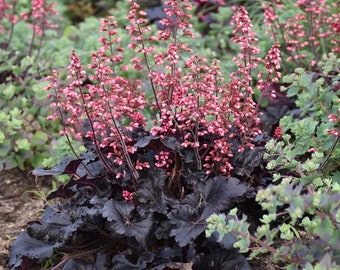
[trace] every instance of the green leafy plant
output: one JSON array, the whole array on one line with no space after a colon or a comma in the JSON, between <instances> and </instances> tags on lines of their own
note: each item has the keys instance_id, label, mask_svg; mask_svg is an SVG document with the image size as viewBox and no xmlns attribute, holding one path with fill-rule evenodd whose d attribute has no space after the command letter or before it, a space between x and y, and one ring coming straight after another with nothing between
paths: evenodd
<instances>
[{"instance_id":1,"label":"green leafy plant","mask_svg":"<svg viewBox=\"0 0 340 270\"><path fill-rule=\"evenodd\" d=\"M340 98L339 91L339 81L340 61L334 54L323 55L323 60L319 62L320 72L307 72L301 69L297 69L295 74L289 75L284 78L284 81L290 85L286 90L287 96L295 98L295 103L297 107L292 113L284 117L279 121L284 133L290 134L285 138L287 147L283 151L288 159L284 163L291 161L297 156L301 156L309 152L318 151L314 153L321 156L325 155L324 160L318 169L319 173L325 171L326 176L339 170L339 163L340 151L336 147L339 137L339 121L338 117L340 108L339 102ZM293 147L289 145L289 141L293 141ZM308 162L309 165L314 162ZM281 90L285 91L285 87ZM303 169L307 170L307 167Z\"/></svg>"},{"instance_id":2,"label":"green leafy plant","mask_svg":"<svg viewBox=\"0 0 340 270\"><path fill-rule=\"evenodd\" d=\"M223 241L224 237L233 236L236 240L233 246L246 253L250 252L249 258L251 259L263 253L270 253L273 262L286 269L338 269L340 249L339 245L340 237L339 231L340 227L339 213L340 209L340 186L330 179L320 178L317 188L313 185L295 184L301 180L296 177L275 177L282 182L278 185L271 185L266 189L258 191L256 199L267 213L263 215L261 219L262 225L258 226L255 232L250 232L246 216L240 219L236 209L230 212L228 216L215 214L208 218L208 227L206 231L207 238L214 232L219 232L219 241Z\"/></svg>"},{"instance_id":3,"label":"green leafy plant","mask_svg":"<svg viewBox=\"0 0 340 270\"><path fill-rule=\"evenodd\" d=\"M50 63L41 60L40 55L42 48L43 40L47 38L56 26L50 20L56 12L53 3L32 1L28 6L20 1L4 1L0 8L1 14L0 25L2 34L0 40L0 125L1 129L0 136L0 170L17 167L24 169L25 165L37 166L45 156L46 145L51 138L49 131L57 130L57 123L45 121L48 109L45 97L44 89L46 82L41 81L41 76L45 76L49 69ZM22 42L23 36L28 37ZM20 41L17 39L21 36Z\"/></svg>"}]
</instances>

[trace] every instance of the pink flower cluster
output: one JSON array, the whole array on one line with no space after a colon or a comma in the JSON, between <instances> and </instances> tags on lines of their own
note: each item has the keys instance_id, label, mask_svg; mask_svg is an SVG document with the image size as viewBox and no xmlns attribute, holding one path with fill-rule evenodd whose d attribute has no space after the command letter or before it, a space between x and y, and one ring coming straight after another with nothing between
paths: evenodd
<instances>
[{"instance_id":1,"label":"pink flower cluster","mask_svg":"<svg viewBox=\"0 0 340 270\"><path fill-rule=\"evenodd\" d=\"M109 158L119 165L126 164L136 179L139 171L150 167L150 164L130 159L136 150L133 146L133 139L127 135L129 131L146 128L146 121L142 114L146 101L144 94L148 84L153 94L152 108L158 111L154 124L150 131L151 135L158 136L163 140L172 136L178 138L182 147L193 149L198 170L204 168L209 173L229 174L232 169L229 160L232 156L233 139L239 143L238 150L242 151L246 148L253 147L252 138L261 133L256 105L252 98L253 91L252 72L256 71L259 64L264 64L268 74L260 74L263 86L269 80L274 80L281 76L278 72L280 59L279 47L276 43L263 61L257 56L261 50L255 45L257 39L252 30L252 25L246 10L242 7L236 8L232 21L235 26L233 41L240 45L240 53L234 60L239 69L230 75L230 83L226 82L222 74L219 61L210 61L194 53L186 43L182 42L183 37L195 38L191 30L189 11L192 7L189 0L177 1L166 1L165 11L167 18L160 21L166 28L156 35L152 35L151 27L146 24L146 14L135 1L130 1L131 7L128 16L130 23L126 28L131 38L129 45L123 48L117 29L117 22L111 17L102 21L101 30L104 34L100 39L102 46L92 54L92 61L86 72L75 52L71 54L68 79L70 83L65 87L58 86L56 71L49 79L51 84L47 89L56 91L49 96L55 100L52 104L57 110L51 118L57 118L60 112L67 111L68 115L61 118L67 128L62 133L69 132L76 136L81 137L80 127L84 118L88 119L90 127L85 136L92 139L98 152L105 148L110 150L103 159ZM155 154L155 166L170 169L175 165L171 151L162 151ZM120 75L124 71L132 69L146 75L149 81L133 80ZM127 66L123 61L123 53L127 50L133 50L135 55ZM90 80L91 84L85 84L85 80Z\"/></svg>"},{"instance_id":2,"label":"pink flower cluster","mask_svg":"<svg viewBox=\"0 0 340 270\"><path fill-rule=\"evenodd\" d=\"M336 127L332 128L334 129L329 129L327 132L332 135L336 137L340 137L340 128L339 130L340 122L340 109L338 109L338 113L336 114L331 114L328 116L329 122L334 123ZM340 100L337 101L340 103Z\"/></svg>"},{"instance_id":3,"label":"pink flower cluster","mask_svg":"<svg viewBox=\"0 0 340 270\"><path fill-rule=\"evenodd\" d=\"M17 0L8 1L6 0L0 0L0 20L5 20L9 21L12 26L18 22L18 17L19 16L15 15L15 10L17 2ZM0 23L0 34L6 33L7 31L7 29L5 27L5 23Z\"/></svg>"},{"instance_id":4,"label":"pink flower cluster","mask_svg":"<svg viewBox=\"0 0 340 270\"><path fill-rule=\"evenodd\" d=\"M160 168L164 167L165 168L169 168L172 163L172 161L170 157L170 152L160 151L161 152L157 155L155 155L155 157L156 161L155 166Z\"/></svg>"},{"instance_id":5,"label":"pink flower cluster","mask_svg":"<svg viewBox=\"0 0 340 270\"><path fill-rule=\"evenodd\" d=\"M40 39L38 43L38 51L37 55L39 55L40 46L46 29L53 29L57 28L57 24L52 24L51 19L51 15L55 15L58 13L55 9L56 2L50 2L46 0L30 0L30 9L28 12L22 13L20 17L16 15L18 7L18 5L23 4L19 1L15 0L0 0L0 34L4 34L7 33L8 37L7 41L2 43L5 48L8 48L12 38L15 26L18 22L21 19L25 21L32 26L33 33L32 36L27 54L31 56L32 54L33 48L36 42L36 36L40 36Z\"/></svg>"},{"instance_id":6,"label":"pink flower cluster","mask_svg":"<svg viewBox=\"0 0 340 270\"><path fill-rule=\"evenodd\" d=\"M129 155L135 152L134 147L130 144L131 138L125 135L127 131L137 128L142 128L146 122L141 112L144 108L145 102L144 93L140 92L143 84L139 80L131 81L124 77L118 75L121 69L117 68L122 61L122 53L123 49L120 45L120 38L115 36L118 34L115 28L117 24L112 17L102 20L100 31L107 34L99 39L102 45L97 51L92 53L92 63L88 65L89 76L80 61L80 59L74 51L71 54L68 79L70 81L66 87L56 87L57 74L55 71L52 77L49 77L50 84L46 90L55 89L55 93L49 96L54 99L52 106L58 108L50 118L55 119L59 117L60 110L68 112L68 117L62 119L64 124L67 128L62 131L62 135L66 132L76 137L82 137L83 133L80 128L83 124L84 115L89 122L90 129L86 132L85 136L93 140L98 154L100 155L102 147L111 149L103 159L112 158L116 164L121 165L123 160L128 163L129 169L133 171L135 179L139 177L135 167L140 168L141 164L133 165ZM86 79L91 80L91 84L83 84ZM109 169L110 165L105 165Z\"/></svg>"},{"instance_id":7,"label":"pink flower cluster","mask_svg":"<svg viewBox=\"0 0 340 270\"><path fill-rule=\"evenodd\" d=\"M134 197L134 193L132 192L126 191L128 190L123 190L122 193L123 198L127 201L131 203L133 203Z\"/></svg>"},{"instance_id":8,"label":"pink flower cluster","mask_svg":"<svg viewBox=\"0 0 340 270\"><path fill-rule=\"evenodd\" d=\"M35 34L39 36L43 35L45 30L48 29L52 29L57 28L57 25L53 24L52 23L49 18L49 16L53 14L55 15L58 13L55 9L56 2L49 3L45 0L31 0L31 9L29 13L24 13L21 15L25 21L26 20L31 19L32 28Z\"/></svg>"},{"instance_id":9,"label":"pink flower cluster","mask_svg":"<svg viewBox=\"0 0 340 270\"><path fill-rule=\"evenodd\" d=\"M323 46L327 45L327 43L331 44L331 52L340 53L340 41L338 37L339 33L340 17L340 6L332 1L324 0L320 1L300 0L295 2L296 8L300 10L295 17L288 18L286 22L279 22L278 14L284 5L279 0L261 3L264 9L265 23L269 27L273 39L278 42L281 39L288 54L287 61L292 61L301 66L302 62L307 56L307 51L312 51L313 55L313 59L309 61L309 65L314 66L319 60L319 56L324 50Z\"/></svg>"}]
</instances>

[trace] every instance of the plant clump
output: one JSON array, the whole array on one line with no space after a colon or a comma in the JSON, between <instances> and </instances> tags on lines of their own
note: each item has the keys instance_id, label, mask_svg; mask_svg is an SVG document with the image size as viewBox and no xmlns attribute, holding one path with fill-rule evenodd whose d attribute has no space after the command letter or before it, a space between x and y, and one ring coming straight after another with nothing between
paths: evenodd
<instances>
[{"instance_id":1,"label":"plant clump","mask_svg":"<svg viewBox=\"0 0 340 270\"><path fill-rule=\"evenodd\" d=\"M130 6L124 30L129 41L122 40L120 25L113 15L101 20L99 48L91 54L92 62L86 66L74 49L71 53L68 74L64 81L56 70L47 79L49 84L46 88L53 112L48 118L52 120L59 119L63 125L61 132L72 149L72 140L81 141L86 149L82 154L73 148L74 156L65 158L52 169L36 168L33 172L36 176L49 175L69 175L70 179L47 196L50 201L41 220L30 222L27 228L11 246L9 269L32 269L43 266L52 269L212 269L253 269L246 257L254 258L269 252L275 264L290 269L319 269L324 266L331 268L338 264L339 220L339 184L335 180L339 175L338 152L339 128L339 73L338 60L334 52L319 58L318 43L309 37L316 69L308 72L300 66L281 80L281 51L289 37L283 33L281 41L275 31L268 52L262 53L247 10L242 6L233 7L230 24L233 28L231 40L239 53L232 59L236 69L227 74L223 73L223 64L217 59L209 59L194 50L189 44L196 38L191 21L193 8L189 1L167 0L157 27L148 23L148 14L135 1L129 0ZM273 28L284 29L278 21L283 15L275 15L274 10L284 7L278 1L271 1L265 7L265 21ZM306 16L295 18L317 20L315 25L322 26L327 22L321 19L327 12L321 8L318 16L313 15L314 10L298 1L298 7L305 8ZM283 108L269 107L274 103L280 107L280 101L290 105ZM266 108L262 105L265 98L270 102ZM305 57L291 57L293 62ZM268 112L275 113L273 118L268 117ZM296 50L302 50L303 45L297 45Z\"/></svg>"},{"instance_id":2,"label":"plant clump","mask_svg":"<svg viewBox=\"0 0 340 270\"><path fill-rule=\"evenodd\" d=\"M50 262L53 269L91 266L103 269L103 264L113 269L157 269L178 268L191 262L193 269L203 269L235 263L249 269L249 263L232 246L232 238L220 245L212 238L205 238L206 220L213 213L227 212L236 204L254 198L253 187L247 182L255 169L259 169L264 150L256 103L252 100L253 88L257 86L251 77L251 72L257 72L257 65L265 65L268 75L261 76L271 81L271 76L278 68L279 57L274 46L265 60L256 57L259 51L247 11L242 7L235 9L233 20L236 26L234 42L240 45L240 54L234 59L239 69L230 75L230 83L226 82L220 71L220 64L216 59L212 62L194 53L184 41L194 38L189 21L191 6L187 1L168 1L165 10L167 18L159 22L165 27L152 36L152 29L145 18L146 14L133 0L128 16L130 23L126 28L132 40L127 47L122 47L116 29L118 25L112 16L102 20L100 31L104 34L100 39L101 47L92 54L92 63L85 68L75 51L71 53L67 85L60 82L56 71L47 79L50 83L47 88L55 112L49 119L61 119L64 126L61 134L70 138L82 139L88 151L72 159L68 158L51 170L35 169L34 175L50 175L71 174L71 180L48 196L49 200L60 198L62 202L47 207L42 221L30 222L27 230L12 244L10 264L11 269L23 269ZM132 49L135 54L128 65L123 64L124 52ZM151 103L152 119L148 121L143 114L147 103ZM61 253L67 253L70 249L77 250L77 254L59 258ZM140 78L128 77L130 70L139 72ZM259 87L265 84L266 80L261 80ZM148 91L153 98L145 98Z\"/></svg>"}]
</instances>

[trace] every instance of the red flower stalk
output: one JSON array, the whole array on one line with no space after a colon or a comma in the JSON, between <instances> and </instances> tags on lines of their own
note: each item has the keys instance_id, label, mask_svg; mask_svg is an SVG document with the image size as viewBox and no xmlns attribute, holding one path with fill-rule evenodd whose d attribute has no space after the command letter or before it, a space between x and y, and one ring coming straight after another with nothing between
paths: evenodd
<instances>
[{"instance_id":1,"label":"red flower stalk","mask_svg":"<svg viewBox=\"0 0 340 270\"><path fill-rule=\"evenodd\" d=\"M15 24L19 21L19 17L16 15L16 10L17 0L8 1L4 0L0 0L0 34L4 35L9 30L7 42L4 42L2 46L3 46L4 49L8 48L12 38ZM9 26L6 27L6 26L9 22Z\"/></svg>"},{"instance_id":2,"label":"red flower stalk","mask_svg":"<svg viewBox=\"0 0 340 270\"><path fill-rule=\"evenodd\" d=\"M71 56L69 82L66 87L58 87L56 77L50 78L51 84L49 88L56 89L54 105L70 113L63 121L68 130L80 136L79 126L86 115L90 125L85 135L92 140L99 156L104 162L107 169L111 170L111 162L121 165L125 164L136 180L139 176L138 172L151 165L138 159L134 155L133 139L127 135L130 130L144 129L146 125L142 112L146 103L144 95L146 85L150 85L154 97L153 108L158 110L159 115L150 131L152 135L165 139L171 137L179 138L180 146L190 148L194 151L197 169L205 168L206 173L229 174L232 169L229 160L232 156L233 139L238 142L240 151L253 146L251 139L261 133L256 112L256 105L252 99L252 73L259 64L265 63L267 70L267 78L273 80L278 77L279 59L279 46L275 44L264 61L258 59L259 49L255 44L257 40L247 13L243 7L234 10L233 24L237 25L233 41L241 46L241 52L235 60L238 70L230 75L230 84L226 83L221 73L219 61L210 62L206 59L193 53L186 43L181 40L186 37L194 38L190 28L188 11L192 8L189 1L167 1L165 12L168 17L161 22L167 28L159 31L157 36L151 35L151 29L146 23L145 12L140 10L139 5L131 1L131 7L128 17L130 24L126 28L129 32L132 42L126 47L122 49L116 28L117 24L112 17L102 21L101 30L104 34L100 39L102 45L92 56L92 62L89 66L89 76L74 51ZM174 155L169 149L161 149L155 156L155 166L171 169L178 164ZM150 84L145 84L138 80L133 80L120 76L121 70L134 69L142 75L147 74ZM123 65L123 53L131 48L137 56L130 60L130 66ZM155 44L167 44L155 51ZM92 84L84 85L85 79L89 79ZM124 175L125 171L114 174L118 177Z\"/></svg>"},{"instance_id":3,"label":"red flower stalk","mask_svg":"<svg viewBox=\"0 0 340 270\"><path fill-rule=\"evenodd\" d=\"M140 128L145 124L145 119L139 111L143 110L145 102L144 96L139 90L142 82L138 81L131 82L125 78L117 75L119 71L115 69L116 64L122 63L121 47L119 45L120 39L116 37L117 31L114 29L117 25L110 16L108 19L102 20L101 31L108 34L100 39L102 45L96 53L92 53L92 64L88 65L93 74L87 77L94 83L84 86L83 81L87 78L86 73L78 57L73 50L70 60L70 65L68 68L70 74L67 78L71 81L67 87L59 89L58 96L58 106L71 113L68 118L64 120L64 125L67 126L69 131L79 137L83 135L78 125L82 125L84 111L89 122L89 129L86 133L85 136L93 140L97 153L104 162L109 158L113 158L115 163L120 164L122 155L135 179L138 179L138 173L130 158L129 154L136 150L129 144L130 138L124 135L125 131L135 128ZM107 147L111 149L107 154L107 157L101 156L101 149ZM55 84L53 79L49 88L54 88ZM110 166L107 162L105 165L111 172ZM129 125L123 125L128 120Z\"/></svg>"},{"instance_id":4,"label":"red flower stalk","mask_svg":"<svg viewBox=\"0 0 340 270\"><path fill-rule=\"evenodd\" d=\"M276 82L281 78L281 72L279 72L281 65L280 66L281 59L280 46L279 44L275 42L264 59L263 63L265 66L266 71L266 75L260 72L258 75L259 80L258 80L257 84L257 88L261 90L261 95L257 103L256 107L256 111L258 110L266 91L270 85L271 83ZM275 90L273 90L270 94L272 98L276 98Z\"/></svg>"},{"instance_id":5,"label":"red flower stalk","mask_svg":"<svg viewBox=\"0 0 340 270\"><path fill-rule=\"evenodd\" d=\"M52 15L57 15L55 8L56 2L49 3L45 0L31 0L31 8L30 12L21 14L22 18L27 21L30 21L33 31L30 46L29 45L28 55L32 55L33 48L36 40L36 36L39 36L38 47L40 49L45 31L48 29L54 29L58 26L52 23L49 18ZM38 55L35 57L38 58L39 52L41 50L38 50Z\"/></svg>"}]
</instances>

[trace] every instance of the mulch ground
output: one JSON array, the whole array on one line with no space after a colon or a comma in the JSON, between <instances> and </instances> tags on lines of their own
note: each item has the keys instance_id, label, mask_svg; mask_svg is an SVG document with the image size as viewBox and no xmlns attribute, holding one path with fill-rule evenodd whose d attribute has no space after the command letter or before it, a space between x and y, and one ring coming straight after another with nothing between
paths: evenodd
<instances>
[{"instance_id":1,"label":"mulch ground","mask_svg":"<svg viewBox=\"0 0 340 270\"><path fill-rule=\"evenodd\" d=\"M40 219L44 205L44 201L36 195L29 191L38 191L37 186L46 192L51 187L51 181L45 178L36 179L33 175L26 171L21 171L16 169L14 170L0 172L0 270L8 269L7 267L9 256L9 249L10 243L14 241L20 233L21 231L25 230L27 222L34 220Z\"/></svg>"}]
</instances>

